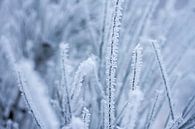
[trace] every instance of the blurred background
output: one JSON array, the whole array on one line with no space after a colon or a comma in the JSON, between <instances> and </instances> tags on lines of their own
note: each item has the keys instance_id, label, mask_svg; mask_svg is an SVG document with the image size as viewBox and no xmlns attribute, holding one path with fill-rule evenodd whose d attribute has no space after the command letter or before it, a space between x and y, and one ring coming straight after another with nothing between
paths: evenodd
<instances>
[{"instance_id":1,"label":"blurred background","mask_svg":"<svg viewBox=\"0 0 195 129\"><path fill-rule=\"evenodd\" d=\"M13 67L10 63L9 51L13 53L15 62L19 62L19 65L23 67L27 81L31 82L33 98L40 99L37 91L44 89L46 100L47 98L51 104L50 100L55 99L56 88L59 82L59 44L63 42L69 45L67 67L71 77L78 69L80 63L93 55L97 66L98 77L101 87L105 92L105 66L106 48L108 41L112 6L110 2L106 0L0 0L0 129L8 128L12 129L38 129L26 105L17 85L17 78L14 72ZM143 65L140 86L144 94L144 100L143 107L148 108L154 97L155 91L164 89L158 65L149 39L158 40L170 82L171 90L177 115L180 115L189 98L194 95L195 83L195 0L124 0L122 7L122 15L118 51L119 49L118 59L116 97L116 107L117 113L121 110L128 93L128 78L131 71L131 62L132 51L139 42L143 48ZM155 117L153 128L163 128L165 122L169 114L166 100L156 119ZM102 128L98 122L100 122L99 109L93 109L92 102L90 101L86 104L92 115L92 119L90 125L91 129L97 129ZM92 91L96 84L88 83L89 91L88 95L93 94L98 106L100 108L100 102L101 96L98 96L98 91ZM135 128L142 128L141 124ZM50 109L55 109L52 105ZM56 111L52 110L56 115ZM60 115L57 115L58 120ZM45 108L44 106L39 108Z\"/></svg>"}]
</instances>

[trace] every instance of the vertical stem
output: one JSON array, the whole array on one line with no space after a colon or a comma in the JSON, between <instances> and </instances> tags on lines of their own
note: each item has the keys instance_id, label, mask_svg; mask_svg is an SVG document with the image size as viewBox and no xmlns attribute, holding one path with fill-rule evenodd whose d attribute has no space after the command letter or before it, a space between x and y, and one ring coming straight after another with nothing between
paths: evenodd
<instances>
[{"instance_id":1,"label":"vertical stem","mask_svg":"<svg viewBox=\"0 0 195 129\"><path fill-rule=\"evenodd\" d=\"M152 42L152 45L157 59L161 73L161 74L165 88L167 97L168 99L169 106L172 120L176 119L175 118L174 115L173 104L170 91L170 88L167 75L166 70L163 64L163 62L160 51L159 47L157 43Z\"/></svg>"}]
</instances>

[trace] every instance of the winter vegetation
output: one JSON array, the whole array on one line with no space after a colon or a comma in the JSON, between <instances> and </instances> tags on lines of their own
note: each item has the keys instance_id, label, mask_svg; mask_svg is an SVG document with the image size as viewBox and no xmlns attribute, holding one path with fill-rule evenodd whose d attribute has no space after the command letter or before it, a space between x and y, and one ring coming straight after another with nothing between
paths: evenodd
<instances>
[{"instance_id":1,"label":"winter vegetation","mask_svg":"<svg viewBox=\"0 0 195 129\"><path fill-rule=\"evenodd\" d=\"M195 44L195 0L0 0L0 115L0 129L195 129Z\"/></svg>"}]
</instances>

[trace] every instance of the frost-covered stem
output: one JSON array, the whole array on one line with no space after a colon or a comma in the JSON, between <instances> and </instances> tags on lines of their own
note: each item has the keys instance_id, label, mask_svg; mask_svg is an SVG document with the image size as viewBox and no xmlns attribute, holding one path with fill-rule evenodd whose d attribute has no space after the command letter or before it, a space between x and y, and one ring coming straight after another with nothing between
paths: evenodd
<instances>
[{"instance_id":1,"label":"frost-covered stem","mask_svg":"<svg viewBox=\"0 0 195 129\"><path fill-rule=\"evenodd\" d=\"M91 38L93 44L94 50L94 54L98 54L98 43L96 41L96 37L93 27L90 17L90 12L88 6L88 2L87 4L88 1L87 0L83 0L84 10L86 21L88 26L87 27L88 32L89 30L89 34Z\"/></svg>"},{"instance_id":2,"label":"frost-covered stem","mask_svg":"<svg viewBox=\"0 0 195 129\"><path fill-rule=\"evenodd\" d=\"M184 121L187 116L190 112L191 110L192 112L195 105L194 100L195 100L195 96L194 96L192 97L191 97L189 101L183 111L181 115L182 116L180 116L172 123L171 124L167 129L179 129L179 127L183 124L185 124Z\"/></svg>"},{"instance_id":3,"label":"frost-covered stem","mask_svg":"<svg viewBox=\"0 0 195 129\"><path fill-rule=\"evenodd\" d=\"M27 86L23 77L21 71L18 66L16 62L16 60L12 50L9 42L7 38L3 36L2 38L1 36L1 40L5 43L4 46L5 44L4 48L5 46L5 51L9 59L9 61L10 65L14 68L13 69L16 73L18 86L20 90L20 91L23 95L25 101L37 125L40 129L46 129L46 126L41 118L37 108L35 104L32 100L32 98Z\"/></svg>"},{"instance_id":4,"label":"frost-covered stem","mask_svg":"<svg viewBox=\"0 0 195 129\"><path fill-rule=\"evenodd\" d=\"M132 71L130 79L130 84L131 88L130 86L131 91L134 91L139 84L140 75L141 71L142 63L142 47L141 49L140 44L138 44L135 48L133 52L132 59Z\"/></svg>"},{"instance_id":5,"label":"frost-covered stem","mask_svg":"<svg viewBox=\"0 0 195 129\"><path fill-rule=\"evenodd\" d=\"M32 99L28 90L25 83L20 71L18 69L17 71L18 85L20 89L20 90L22 93L26 102L27 106L28 106L30 111L32 114L33 118L34 118L37 125L40 129L46 129L46 125L44 125L40 117L40 113L39 115L37 107L33 104Z\"/></svg>"},{"instance_id":6,"label":"frost-covered stem","mask_svg":"<svg viewBox=\"0 0 195 129\"><path fill-rule=\"evenodd\" d=\"M159 46L156 42L152 41L152 45L155 53L155 55L157 59L161 73L161 74L165 88L166 93L168 100L170 111L171 115L171 119L173 120L175 119L173 107L173 104L171 96L170 87L168 79L166 70L164 64L163 66L163 61L159 47Z\"/></svg>"},{"instance_id":7,"label":"frost-covered stem","mask_svg":"<svg viewBox=\"0 0 195 129\"><path fill-rule=\"evenodd\" d=\"M107 39L107 29L108 31L107 27L108 29L107 24L108 18L106 17L110 16L108 14L108 8L109 4L108 2L110 1L106 0L103 0L104 7L103 16L102 24L101 33L100 43L98 44L100 44L99 51L99 55L100 61L99 65L100 63L98 75L100 78L101 80L102 76L103 78L104 72L102 72L104 68L105 59L104 61L103 56L105 52L104 48L105 50L105 44L106 40L104 39Z\"/></svg>"},{"instance_id":8,"label":"frost-covered stem","mask_svg":"<svg viewBox=\"0 0 195 129\"><path fill-rule=\"evenodd\" d=\"M79 65L78 69L75 74L74 79L72 86L72 89L70 95L70 99L72 100L76 100L78 98L81 91L81 88L83 84L84 78L94 70L96 66L95 58L96 57L92 55L92 56L85 60Z\"/></svg>"},{"instance_id":9,"label":"frost-covered stem","mask_svg":"<svg viewBox=\"0 0 195 129\"><path fill-rule=\"evenodd\" d=\"M191 111L192 111L195 106L195 96L192 96L188 102L182 113L182 118L185 118L190 112Z\"/></svg>"},{"instance_id":10,"label":"frost-covered stem","mask_svg":"<svg viewBox=\"0 0 195 129\"><path fill-rule=\"evenodd\" d=\"M130 75L130 86L129 99L126 103L122 108L121 113L120 111L119 115L116 120L115 124L116 124L121 120L123 116L127 116L126 118L130 119L129 118L129 114L131 114L131 120L129 121L124 118L127 122L122 126L126 126L127 123L129 128L130 125L130 128L134 128L138 113L138 108L140 104L141 100L142 102L143 95L138 86L139 84L141 70L142 64L142 47L141 49L140 44L138 44L135 48L133 52L132 58L132 62L131 69L132 71ZM130 112L128 111L131 110Z\"/></svg>"},{"instance_id":11,"label":"frost-covered stem","mask_svg":"<svg viewBox=\"0 0 195 129\"><path fill-rule=\"evenodd\" d=\"M104 6L104 10L102 23L101 34L100 45L99 52L99 56L101 60L100 61L102 60L103 52L103 48L105 40L104 40L106 35L105 31L106 27L106 21L108 9L107 10L108 4L109 1L107 0L103 0L104 2L103 1Z\"/></svg>"},{"instance_id":12,"label":"frost-covered stem","mask_svg":"<svg viewBox=\"0 0 195 129\"><path fill-rule=\"evenodd\" d=\"M130 96L132 101L130 104L131 109L130 113L131 111L131 118L129 124L130 125L126 127L130 127L128 128L133 129L136 127L136 122L139 118L138 117L139 113L139 109L141 105L141 103L143 99L143 92L142 94L141 90L137 89L131 93L132 95Z\"/></svg>"},{"instance_id":13,"label":"frost-covered stem","mask_svg":"<svg viewBox=\"0 0 195 129\"><path fill-rule=\"evenodd\" d=\"M155 97L154 102L152 106L152 108L148 116L148 119L146 125L146 129L149 129L151 125L151 124L153 121L154 116L156 111L157 105L157 103L159 99L159 94L161 93L157 93Z\"/></svg>"},{"instance_id":14,"label":"frost-covered stem","mask_svg":"<svg viewBox=\"0 0 195 129\"><path fill-rule=\"evenodd\" d=\"M127 44L127 45L123 45L124 46L124 48L122 48L124 52L125 51L126 52L126 51L129 51L130 53L127 54L130 55L131 51L128 50L131 49L132 45L136 44L138 42L138 39L139 39L140 35L142 35L143 29L144 28L146 22L146 23L149 17L148 16L150 15L150 13L153 13L151 11L153 7L153 5L155 2L153 0L149 0L147 1L148 4L146 5L146 7L143 12L141 16L138 25L135 30L133 31L134 34L133 34L133 37L129 36L127 37L127 39L124 41L129 43L129 45ZM128 75L127 73L123 75L122 71L123 72L124 67L125 69L128 69L128 67L131 62L126 62L126 63L123 63L123 61L121 61L121 60L127 60L128 57L127 58L125 57L124 58L119 58L122 59L119 61L121 63L122 62L122 67L121 68L119 68L119 74L123 76L122 78L124 78L124 82L126 82L126 78L125 78L126 74ZM129 14L127 15L129 18L126 19L131 19L131 17L134 17L135 14L131 14L130 16ZM134 12L134 11L132 11L132 10L134 10L134 9L136 10L133 6L132 8L134 8L134 9L131 9L132 12ZM133 29L131 27L127 29ZM121 93L123 90L120 90L121 92L119 94L121 94ZM134 5L135 7L137 6L136 4ZM135 1L139 3L139 1ZM132 26L132 22L131 25L128 26ZM125 38L121 39L124 40ZM129 23L128 23L129 24ZM129 42L130 42L130 43ZM128 63L128 64L127 64Z\"/></svg>"},{"instance_id":15,"label":"frost-covered stem","mask_svg":"<svg viewBox=\"0 0 195 129\"><path fill-rule=\"evenodd\" d=\"M82 115L82 117L84 124L84 129L89 129L90 117L91 115L88 109L84 107Z\"/></svg>"},{"instance_id":16,"label":"frost-covered stem","mask_svg":"<svg viewBox=\"0 0 195 129\"><path fill-rule=\"evenodd\" d=\"M113 7L112 17L112 21L111 32L108 45L107 52L107 56L106 54L107 59L106 66L106 73L107 81L106 79L107 88L107 92L106 90L107 96L106 101L107 106L107 110L105 113L105 117L106 121L105 125L105 129L114 129L115 113L114 99L115 93L114 95L115 90L116 80L117 59L118 51L119 29L120 25L121 13L121 0L113 0L114 8Z\"/></svg>"},{"instance_id":17,"label":"frost-covered stem","mask_svg":"<svg viewBox=\"0 0 195 129\"><path fill-rule=\"evenodd\" d=\"M178 129L193 129L194 128L195 118L195 114L191 114L193 115L185 121L186 122L181 125L180 126Z\"/></svg>"},{"instance_id":18,"label":"frost-covered stem","mask_svg":"<svg viewBox=\"0 0 195 129\"><path fill-rule=\"evenodd\" d=\"M68 45L63 43L61 43L60 46L61 62L61 85L64 91L63 93L62 104L62 108L64 109L62 109L64 117L64 122L63 124L65 125L69 124L72 118L71 108L70 103L69 91L68 90L66 76L66 70L65 65L67 58Z\"/></svg>"},{"instance_id":19,"label":"frost-covered stem","mask_svg":"<svg viewBox=\"0 0 195 129\"><path fill-rule=\"evenodd\" d=\"M119 124L118 123L122 118L128 106L129 102L128 100L125 105L120 109L122 109L118 116L117 117L115 121L115 125Z\"/></svg>"},{"instance_id":20,"label":"frost-covered stem","mask_svg":"<svg viewBox=\"0 0 195 129\"><path fill-rule=\"evenodd\" d=\"M142 63L142 48L141 48L139 43L135 48L133 52L132 59L132 63L131 67L132 71L130 77L130 88L129 99L126 103L122 108L121 113L120 111L119 115L116 120L115 124L117 124L123 115L126 115L123 113L126 113L126 110L133 110L135 111L131 113L134 114L130 116L135 118L130 120L130 127L134 128L134 127L136 120L138 111L137 109L140 104L140 103L142 100L143 95L138 86L139 84L140 75L141 71ZM133 109L129 109L130 106ZM131 102L131 99L135 99L133 100Z\"/></svg>"},{"instance_id":21,"label":"frost-covered stem","mask_svg":"<svg viewBox=\"0 0 195 129\"><path fill-rule=\"evenodd\" d=\"M129 94L130 104L129 102L131 109L131 119L129 123L129 126L127 127L133 128L131 129L135 128L136 122L138 118L139 107L141 104L142 99L143 101L143 94L140 89L139 87L139 83L141 71L142 65L142 47L141 49L140 44L138 44L135 48L133 52L132 61L132 71L130 79L130 87L131 85Z\"/></svg>"},{"instance_id":22,"label":"frost-covered stem","mask_svg":"<svg viewBox=\"0 0 195 129\"><path fill-rule=\"evenodd\" d=\"M102 99L101 102L101 106L100 110L101 120L100 119L101 122L99 123L102 123L100 126L101 129L104 129L105 127L105 116L106 108L105 110L106 104L106 103L105 99Z\"/></svg>"},{"instance_id":23,"label":"frost-covered stem","mask_svg":"<svg viewBox=\"0 0 195 129\"><path fill-rule=\"evenodd\" d=\"M183 121L183 118L182 117L178 117L170 126L169 125L167 129L178 129L180 125Z\"/></svg>"}]
</instances>

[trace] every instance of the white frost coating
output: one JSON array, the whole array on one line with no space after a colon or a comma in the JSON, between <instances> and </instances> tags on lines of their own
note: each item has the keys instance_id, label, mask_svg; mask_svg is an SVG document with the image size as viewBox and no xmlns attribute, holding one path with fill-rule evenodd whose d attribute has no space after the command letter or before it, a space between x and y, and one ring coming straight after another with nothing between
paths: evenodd
<instances>
[{"instance_id":1,"label":"white frost coating","mask_svg":"<svg viewBox=\"0 0 195 129\"><path fill-rule=\"evenodd\" d=\"M174 114L173 103L170 90L170 86L167 73L165 67L163 63L163 59L161 55L160 48L157 42L156 41L152 41L152 45L155 53L155 55L157 59L161 73L161 74L163 81L165 87L166 95L168 99L169 106L171 115L171 118L174 122L175 117Z\"/></svg>"},{"instance_id":2,"label":"white frost coating","mask_svg":"<svg viewBox=\"0 0 195 129\"><path fill-rule=\"evenodd\" d=\"M84 61L79 65L78 69L75 74L74 79L72 87L73 85L73 87L71 91L71 99L76 99L79 95L82 85L82 81L83 81L85 76L86 76L94 70L95 67L96 69L96 65L95 58L96 57L92 56L90 57Z\"/></svg>"},{"instance_id":3,"label":"white frost coating","mask_svg":"<svg viewBox=\"0 0 195 129\"><path fill-rule=\"evenodd\" d=\"M69 48L67 43L66 45L63 41L61 44L60 42L59 48L60 46L60 50L65 50L67 53L68 48Z\"/></svg>"},{"instance_id":4,"label":"white frost coating","mask_svg":"<svg viewBox=\"0 0 195 129\"><path fill-rule=\"evenodd\" d=\"M132 64L131 68L132 72L131 70L130 83L131 87L130 87L132 91L136 89L139 84L141 70L142 64L142 48L139 43L135 48L133 52L132 59Z\"/></svg>"},{"instance_id":5,"label":"white frost coating","mask_svg":"<svg viewBox=\"0 0 195 129\"><path fill-rule=\"evenodd\" d=\"M130 78L130 86L129 99L127 105L128 106L125 106L124 116L122 124L121 124L123 128L128 129L126 128L134 129L136 124L136 122L138 118L139 109L141 105L141 103L143 99L143 94L141 90L140 91L139 83L141 71L142 65L142 49L139 43L135 48L133 52L132 59L131 73Z\"/></svg>"},{"instance_id":6,"label":"white frost coating","mask_svg":"<svg viewBox=\"0 0 195 129\"><path fill-rule=\"evenodd\" d=\"M85 129L89 129L90 119L91 114L90 113L88 109L84 107L83 110L82 114L82 118L84 123L84 127Z\"/></svg>"},{"instance_id":7,"label":"white frost coating","mask_svg":"<svg viewBox=\"0 0 195 129\"><path fill-rule=\"evenodd\" d=\"M166 128L167 129L179 129L180 127L180 126L184 120L180 115L179 117L175 119L175 120L170 122Z\"/></svg>"},{"instance_id":8,"label":"white frost coating","mask_svg":"<svg viewBox=\"0 0 195 129\"><path fill-rule=\"evenodd\" d=\"M137 89L132 91L131 91L129 95L129 99L127 105L126 107L125 105L124 114L124 115L122 119L121 127L125 129L134 129L136 124L136 122L138 119L139 111L141 104L141 103L143 100L144 96L141 90Z\"/></svg>"},{"instance_id":9,"label":"white frost coating","mask_svg":"<svg viewBox=\"0 0 195 129\"><path fill-rule=\"evenodd\" d=\"M20 82L19 85L21 89L20 89L23 93L27 103L31 111L33 111L35 116L34 116L36 121L40 124L41 128L46 129L58 129L59 125L57 117L55 115L49 102L49 98L46 94L45 84L44 83L39 77L37 73L33 70L32 65L30 62L24 60L20 63L17 65L21 67L18 67L18 77ZM22 75L20 71L20 69L22 71ZM25 78L25 83L24 80L24 76ZM34 96L36 97L31 97ZM24 85L21 85L22 84Z\"/></svg>"},{"instance_id":10,"label":"white frost coating","mask_svg":"<svg viewBox=\"0 0 195 129\"><path fill-rule=\"evenodd\" d=\"M111 26L110 35L107 47L106 62L106 83L107 87L106 94L107 95L106 100L106 106L105 108L106 110L104 114L105 114L104 127L106 129L114 129L115 115L114 96L115 96L114 91L115 93L116 79L117 62L118 52L119 34L120 26L121 22L120 21L122 16L121 9L122 11L121 5L122 1L120 0L113 0L113 6L112 15Z\"/></svg>"},{"instance_id":11,"label":"white frost coating","mask_svg":"<svg viewBox=\"0 0 195 129\"><path fill-rule=\"evenodd\" d=\"M131 122L127 123L127 127L131 128L129 129L134 129L136 124L136 122L138 119L138 115L142 100L143 100L143 94L141 90L137 89L136 90L131 92L129 98L130 96L131 101L130 102L130 106L129 111L131 112L131 116L130 121Z\"/></svg>"},{"instance_id":12,"label":"white frost coating","mask_svg":"<svg viewBox=\"0 0 195 129\"><path fill-rule=\"evenodd\" d=\"M71 122L70 125L64 127L61 129L86 129L84 128L84 124L82 120L83 119L81 119L77 117L73 117Z\"/></svg>"},{"instance_id":13,"label":"white frost coating","mask_svg":"<svg viewBox=\"0 0 195 129\"><path fill-rule=\"evenodd\" d=\"M133 52L132 61L132 67L131 78L130 83L131 87L129 95L130 102L129 103L129 109L131 116L129 124L128 122L127 124L129 128L134 129L136 124L136 122L138 119L139 108L140 108L142 100L143 100L143 94L141 90L140 89L139 83L141 71L142 65L142 49L139 43L135 48Z\"/></svg>"},{"instance_id":14,"label":"white frost coating","mask_svg":"<svg viewBox=\"0 0 195 129\"><path fill-rule=\"evenodd\" d=\"M149 112L146 124L145 128L148 129L150 129L151 125L154 120L154 117L157 111L158 101L159 101L159 97L162 93L160 91L156 91L156 93L154 101L152 105L151 111Z\"/></svg>"},{"instance_id":15,"label":"white frost coating","mask_svg":"<svg viewBox=\"0 0 195 129\"><path fill-rule=\"evenodd\" d=\"M46 129L46 125L41 118L40 112L39 112L37 107L33 101L30 93L28 89L27 88L26 84L21 74L20 70L18 70L17 73L18 81L20 90L22 93L25 99L25 101L27 105L35 120L37 125L42 129Z\"/></svg>"},{"instance_id":16,"label":"white frost coating","mask_svg":"<svg viewBox=\"0 0 195 129\"><path fill-rule=\"evenodd\" d=\"M65 65L67 64L67 62L68 58L67 60L68 55L67 55L69 47L68 44L62 43L60 43L60 51L61 67L61 82L60 84L63 90L62 91L62 109L64 121L63 125L66 125L70 123L72 116L71 108L70 103L70 99L68 86L66 85L68 85L67 80L67 69Z\"/></svg>"},{"instance_id":17,"label":"white frost coating","mask_svg":"<svg viewBox=\"0 0 195 129\"><path fill-rule=\"evenodd\" d=\"M25 60L22 60L21 63L16 63L16 60L11 47L9 41L6 37L1 37L1 42L4 44L2 45L5 49L4 50L8 57L9 61L10 64L15 72L16 72L18 81L18 85L23 95L28 107L32 114L35 120L37 125L42 129L56 129L60 126L58 126L58 121L55 115L49 102L49 98L45 93L46 89L43 89L46 87L44 83L39 77L33 69L31 63ZM37 97L32 97L32 96L36 96Z\"/></svg>"}]
</instances>

